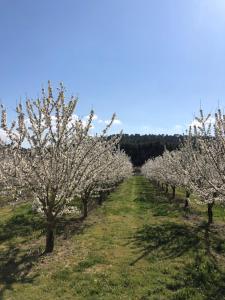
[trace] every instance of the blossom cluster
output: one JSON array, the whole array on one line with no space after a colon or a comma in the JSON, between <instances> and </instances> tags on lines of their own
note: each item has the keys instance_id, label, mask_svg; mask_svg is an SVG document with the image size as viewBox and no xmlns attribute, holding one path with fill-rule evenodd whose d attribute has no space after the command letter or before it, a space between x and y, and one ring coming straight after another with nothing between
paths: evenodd
<instances>
[{"instance_id":1,"label":"blossom cluster","mask_svg":"<svg viewBox=\"0 0 225 300\"><path fill-rule=\"evenodd\" d=\"M165 151L163 155L154 159L148 160L142 168L142 172L147 178L175 186L181 186L186 189L186 191L194 193L196 201L201 204L206 204L208 207L208 212L212 210L213 203L224 203L225 187L225 115L222 114L220 108L212 118L210 114L206 116L204 115L202 110L200 110L200 116L196 118L195 126L190 127L189 132L180 147L180 149L172 152Z\"/></svg>"},{"instance_id":2,"label":"blossom cluster","mask_svg":"<svg viewBox=\"0 0 225 300\"><path fill-rule=\"evenodd\" d=\"M74 211L78 212L77 203L80 198L87 202L92 194L99 193L106 188L110 188L127 177L132 175L132 165L128 157L118 147L121 135L115 136L111 138L107 137L107 133L115 118L115 114L100 134L93 136L89 133L94 119L94 111L91 111L85 124L79 117L74 118L78 98L72 97L67 101L64 87L61 83L58 89L57 96L53 96L53 91L49 81L47 92L42 88L41 97L35 100L27 99L25 110L21 103L16 107L17 120L12 122L9 127L7 123L7 111L2 106L1 126L7 136L7 141L1 141L1 153L0 183L5 186L10 186L20 191L26 191L35 201L34 208L45 215L48 231L52 233L58 216Z\"/></svg>"}]
</instances>

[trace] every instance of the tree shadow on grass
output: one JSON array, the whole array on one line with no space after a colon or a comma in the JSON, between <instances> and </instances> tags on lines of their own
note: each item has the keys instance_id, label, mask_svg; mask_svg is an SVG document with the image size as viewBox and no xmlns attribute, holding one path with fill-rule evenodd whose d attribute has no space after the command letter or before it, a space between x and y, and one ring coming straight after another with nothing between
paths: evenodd
<instances>
[{"instance_id":1,"label":"tree shadow on grass","mask_svg":"<svg viewBox=\"0 0 225 300\"><path fill-rule=\"evenodd\" d=\"M82 217L71 217L67 218L60 218L56 226L56 232L57 236L60 236L64 239L68 239L72 237L73 235L77 235L81 234L88 228L92 226L92 224L90 224Z\"/></svg>"},{"instance_id":2,"label":"tree shadow on grass","mask_svg":"<svg viewBox=\"0 0 225 300\"><path fill-rule=\"evenodd\" d=\"M44 235L46 228L46 221L44 217L37 213L33 211L31 207L26 205L19 208L14 211L12 216L5 222L0 224L0 242L9 241L16 237L24 237L31 236L35 231L39 231L39 236ZM56 235L66 237L76 234L80 234L83 232L84 228L88 227L88 226L82 217L67 216L59 218L56 224Z\"/></svg>"},{"instance_id":3,"label":"tree shadow on grass","mask_svg":"<svg viewBox=\"0 0 225 300\"><path fill-rule=\"evenodd\" d=\"M2 299L4 294L6 290L11 290L14 283L20 283L24 284L28 283L32 283L37 275L28 275L33 265L37 262L40 257L39 251L35 251L32 253L28 253L17 248L11 245L5 250L0 253L0 299Z\"/></svg>"},{"instance_id":4,"label":"tree shadow on grass","mask_svg":"<svg viewBox=\"0 0 225 300\"><path fill-rule=\"evenodd\" d=\"M173 217L181 215L186 216L187 212L187 210L185 213L183 201L180 199L174 199L170 201L167 196L166 196L161 193L157 193L153 190L143 190L143 192L141 192L139 197L137 197L134 201L138 202L140 205L142 209L143 205L146 208L151 209L152 214L153 216L168 217Z\"/></svg>"},{"instance_id":5,"label":"tree shadow on grass","mask_svg":"<svg viewBox=\"0 0 225 300\"><path fill-rule=\"evenodd\" d=\"M163 216L172 218L178 216L182 215L185 219L188 218L197 218L200 216L204 215L204 213L200 211L194 210L190 207L185 209L185 199L177 197L172 199L170 194L163 191L148 182L141 185L141 183L136 183L137 186L140 186L140 192L138 197L134 200L140 204L141 208L145 207L151 210L153 216L158 216L163 217Z\"/></svg>"},{"instance_id":6,"label":"tree shadow on grass","mask_svg":"<svg viewBox=\"0 0 225 300\"><path fill-rule=\"evenodd\" d=\"M13 215L5 222L1 224L0 222L0 242L8 241L13 238L19 236L29 236L35 231L39 230L44 231L44 220L39 214L32 211L31 207L30 207L25 206L20 209L14 211Z\"/></svg>"},{"instance_id":7,"label":"tree shadow on grass","mask_svg":"<svg viewBox=\"0 0 225 300\"><path fill-rule=\"evenodd\" d=\"M2 243L6 242L4 248L0 252L0 299L2 299L5 291L11 289L14 283L32 283L37 275L31 276L30 272L33 266L43 254L43 247L33 245L29 243L32 242L32 236L34 232L38 232L33 239L36 239L45 233L45 220L39 214L32 211L31 207L25 206L14 210L12 216L3 223L0 223L0 242ZM90 226L80 218L66 218L68 219L61 218L57 224L56 229L56 239L61 238L66 239L74 234L81 234L86 227ZM19 237L25 237L25 240L20 240L21 247L19 248L17 244L17 240L13 239ZM31 246L31 251L26 249Z\"/></svg>"},{"instance_id":8,"label":"tree shadow on grass","mask_svg":"<svg viewBox=\"0 0 225 300\"><path fill-rule=\"evenodd\" d=\"M197 252L192 262L187 263L184 268L172 276L172 281L167 285L167 289L173 292L172 299L199 299L210 300L214 299L219 300L225 299L225 271L221 267L219 262L212 256Z\"/></svg>"},{"instance_id":9,"label":"tree shadow on grass","mask_svg":"<svg viewBox=\"0 0 225 300\"><path fill-rule=\"evenodd\" d=\"M221 258L224 262L225 256L225 241L223 236L224 228L221 230L212 226L211 229L207 224L203 223L198 226L192 226L188 224L179 224L170 222L158 225L146 225L135 233L135 235L130 239L135 251L140 254L129 264L132 266L142 259L164 260L165 264L170 264L170 260L184 256L184 267L180 267L178 272L172 275L172 282L166 284L167 289L171 290L173 294L172 299L225 299L225 268L221 264ZM188 263L185 262L188 256Z\"/></svg>"},{"instance_id":10,"label":"tree shadow on grass","mask_svg":"<svg viewBox=\"0 0 225 300\"><path fill-rule=\"evenodd\" d=\"M152 253L160 258L174 258L182 255L186 252L195 249L199 246L200 240L198 232L201 228L195 229L193 227L182 224L172 223L168 222L163 224L157 225L146 225L136 232L134 236L131 240L134 248L137 247L140 254L141 255L130 264L133 265L141 259L148 256Z\"/></svg>"},{"instance_id":11,"label":"tree shadow on grass","mask_svg":"<svg viewBox=\"0 0 225 300\"><path fill-rule=\"evenodd\" d=\"M196 219L196 220L205 215L205 212L197 210L192 207L185 208L185 197L183 198L177 195L173 199L171 192L166 193L163 189L159 187L153 182L146 180L143 181L143 178L139 178L134 184L139 191L139 196L135 200L143 207L151 209L153 216L167 217L171 217L182 216L186 219Z\"/></svg>"}]
</instances>

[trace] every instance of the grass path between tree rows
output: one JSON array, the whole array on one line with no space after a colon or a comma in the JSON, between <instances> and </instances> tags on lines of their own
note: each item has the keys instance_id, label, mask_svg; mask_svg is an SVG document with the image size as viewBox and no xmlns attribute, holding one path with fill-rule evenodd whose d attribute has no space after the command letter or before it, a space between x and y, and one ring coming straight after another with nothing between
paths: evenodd
<instances>
[{"instance_id":1,"label":"grass path between tree rows","mask_svg":"<svg viewBox=\"0 0 225 300\"><path fill-rule=\"evenodd\" d=\"M68 228L66 234L58 234L54 253L46 257L38 257L34 250L44 243L44 237L39 220L26 205L14 210L7 207L1 210L0 237L1 242L0 249L0 298L10 300L97 299L127 299L153 299L157 300L164 299L225 299L225 232L220 210L216 212L216 224L209 230L204 222L205 212L200 209L192 208L189 214L184 213L181 200L170 200L152 185L143 176L134 176L120 185L108 198L102 206L93 211L82 225Z\"/></svg>"}]
</instances>

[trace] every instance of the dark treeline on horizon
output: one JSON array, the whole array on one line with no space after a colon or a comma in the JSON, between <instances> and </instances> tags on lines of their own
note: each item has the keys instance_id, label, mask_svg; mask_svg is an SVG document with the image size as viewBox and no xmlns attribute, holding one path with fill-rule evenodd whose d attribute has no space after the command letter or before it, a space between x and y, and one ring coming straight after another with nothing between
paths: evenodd
<instances>
[{"instance_id":1,"label":"dark treeline on horizon","mask_svg":"<svg viewBox=\"0 0 225 300\"><path fill-rule=\"evenodd\" d=\"M177 149L182 140L182 135L171 135L157 134L159 135L152 134L148 134L143 135L137 134L123 134L120 144L121 149L124 149L127 155L131 157L131 160L134 166L139 166L143 165L145 161L149 159L163 154L165 148L170 151Z\"/></svg>"}]
</instances>

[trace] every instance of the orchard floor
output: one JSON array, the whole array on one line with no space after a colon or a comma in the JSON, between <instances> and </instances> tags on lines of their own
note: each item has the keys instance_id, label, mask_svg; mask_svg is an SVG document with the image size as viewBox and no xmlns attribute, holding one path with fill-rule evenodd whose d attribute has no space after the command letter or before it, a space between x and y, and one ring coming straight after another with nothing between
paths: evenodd
<instances>
[{"instance_id":1,"label":"orchard floor","mask_svg":"<svg viewBox=\"0 0 225 300\"><path fill-rule=\"evenodd\" d=\"M209 229L206 224L206 215L204 207L198 207L193 204L189 212L184 213L182 200L171 200L152 185L142 176L134 176L119 186L108 198L103 205L92 212L85 222L66 225L66 234L59 227L54 253L47 256L39 256L40 252L44 243L43 224L37 215L26 205L13 209L9 207L0 208L0 299L22 300L85 299L116 299L138 299L142 300L149 299L182 299L225 299L225 232L224 209L216 207L215 214L215 224Z\"/></svg>"}]
</instances>

